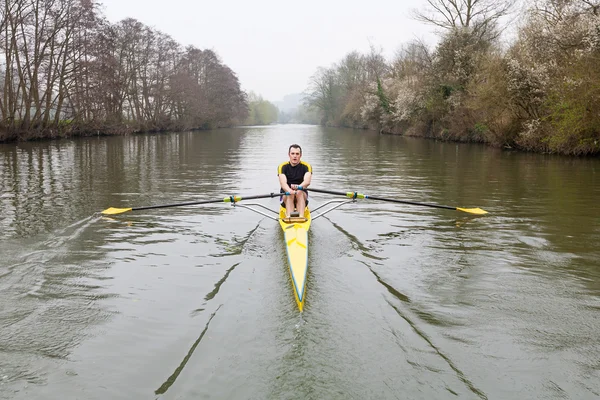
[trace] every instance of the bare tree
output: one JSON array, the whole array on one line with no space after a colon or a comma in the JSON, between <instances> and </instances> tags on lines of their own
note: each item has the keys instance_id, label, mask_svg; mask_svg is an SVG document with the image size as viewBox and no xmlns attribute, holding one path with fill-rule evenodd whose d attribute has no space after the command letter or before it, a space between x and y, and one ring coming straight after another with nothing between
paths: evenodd
<instances>
[{"instance_id":1,"label":"bare tree","mask_svg":"<svg viewBox=\"0 0 600 400\"><path fill-rule=\"evenodd\" d=\"M424 10L418 10L414 11L414 15L417 20L434 25L445 30L454 30L458 28L469 28L477 37L488 39L494 39L499 35L498 20L508 15L512 10L518 0L427 0L428 4Z\"/></svg>"},{"instance_id":2,"label":"bare tree","mask_svg":"<svg viewBox=\"0 0 600 400\"><path fill-rule=\"evenodd\" d=\"M398 79L406 79L410 81L422 76L432 67L434 60L432 52L427 45L427 44L422 41L414 41L405 45L397 51L391 65L391 77Z\"/></svg>"},{"instance_id":3,"label":"bare tree","mask_svg":"<svg viewBox=\"0 0 600 400\"><path fill-rule=\"evenodd\" d=\"M239 80L232 70L221 62L213 51L190 48L183 51L181 46L168 36L133 19L129 18L112 25L99 13L97 0L3 0L0 4L0 87L0 140L34 137L51 137L64 134L82 134L102 131L107 133L221 126L245 119L248 111L246 94L241 90Z\"/></svg>"},{"instance_id":4,"label":"bare tree","mask_svg":"<svg viewBox=\"0 0 600 400\"><path fill-rule=\"evenodd\" d=\"M321 123L325 125L330 122L334 121L337 115L337 109L339 106L339 96L340 90L339 79L334 69L328 69L320 67L310 80L310 85L305 100L307 106L317 109L322 113L322 118Z\"/></svg>"}]
</instances>

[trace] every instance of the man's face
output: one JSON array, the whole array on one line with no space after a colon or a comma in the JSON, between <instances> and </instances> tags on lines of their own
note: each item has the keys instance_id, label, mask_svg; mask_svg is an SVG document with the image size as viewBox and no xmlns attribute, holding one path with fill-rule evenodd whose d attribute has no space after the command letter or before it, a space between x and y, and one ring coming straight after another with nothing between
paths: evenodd
<instances>
[{"instance_id":1,"label":"man's face","mask_svg":"<svg viewBox=\"0 0 600 400\"><path fill-rule=\"evenodd\" d=\"M300 161L301 156L301 152L299 148L296 148L292 147L289 152L290 162L293 165L297 165Z\"/></svg>"}]
</instances>

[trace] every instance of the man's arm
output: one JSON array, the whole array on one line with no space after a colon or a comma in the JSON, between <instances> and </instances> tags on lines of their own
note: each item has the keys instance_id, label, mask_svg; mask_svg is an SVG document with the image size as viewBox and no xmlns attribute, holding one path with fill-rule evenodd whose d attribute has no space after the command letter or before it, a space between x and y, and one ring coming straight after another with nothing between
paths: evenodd
<instances>
[{"instance_id":1,"label":"man's arm","mask_svg":"<svg viewBox=\"0 0 600 400\"><path fill-rule=\"evenodd\" d=\"M302 188L306 188L310 185L312 176L312 173L309 171L304 174L303 181L300 185Z\"/></svg>"},{"instance_id":2,"label":"man's arm","mask_svg":"<svg viewBox=\"0 0 600 400\"><path fill-rule=\"evenodd\" d=\"M289 193L293 192L293 191L287 182L287 178L285 174L279 174L279 180L281 188L286 192L290 192Z\"/></svg>"}]
</instances>

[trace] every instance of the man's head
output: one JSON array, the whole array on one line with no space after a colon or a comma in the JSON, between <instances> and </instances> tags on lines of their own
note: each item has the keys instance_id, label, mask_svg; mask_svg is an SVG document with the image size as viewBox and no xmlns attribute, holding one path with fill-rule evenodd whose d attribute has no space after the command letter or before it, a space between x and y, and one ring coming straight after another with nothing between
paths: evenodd
<instances>
[{"instance_id":1,"label":"man's head","mask_svg":"<svg viewBox=\"0 0 600 400\"><path fill-rule=\"evenodd\" d=\"M295 166L296 165L300 162L300 159L302 155L302 150L299 144L292 144L289 148L289 152L288 152L290 159L290 164Z\"/></svg>"}]
</instances>

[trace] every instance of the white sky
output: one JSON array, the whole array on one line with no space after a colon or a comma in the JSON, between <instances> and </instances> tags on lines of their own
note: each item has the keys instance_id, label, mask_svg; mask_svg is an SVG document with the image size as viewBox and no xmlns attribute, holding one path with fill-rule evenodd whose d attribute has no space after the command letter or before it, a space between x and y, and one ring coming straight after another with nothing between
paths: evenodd
<instances>
[{"instance_id":1,"label":"white sky","mask_svg":"<svg viewBox=\"0 0 600 400\"><path fill-rule=\"evenodd\" d=\"M391 58L400 46L417 38L433 44L436 40L432 27L411 19L409 13L411 9L424 7L426 0L302 0L293 2L281 0L99 0L104 6L104 14L112 23L130 17L167 34L182 45L193 45L201 49L213 49L221 58L239 77L243 90L256 92L271 101L281 100L285 95L304 91L308 85L309 80L319 66L329 67L352 51L368 52L370 44L383 49L385 57Z\"/></svg>"}]
</instances>

